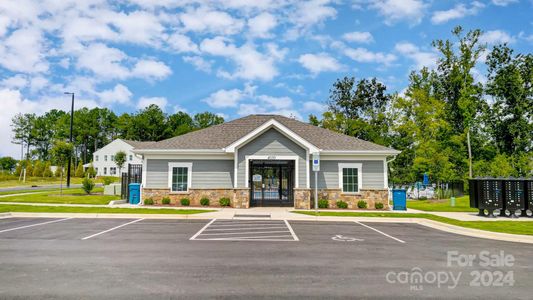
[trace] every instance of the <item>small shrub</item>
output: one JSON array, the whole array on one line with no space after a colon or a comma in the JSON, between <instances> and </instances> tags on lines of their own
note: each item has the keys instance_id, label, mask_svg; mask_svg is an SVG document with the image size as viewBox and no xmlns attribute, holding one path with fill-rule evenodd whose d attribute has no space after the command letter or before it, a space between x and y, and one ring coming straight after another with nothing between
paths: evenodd
<instances>
[{"instance_id":1,"label":"small shrub","mask_svg":"<svg viewBox=\"0 0 533 300\"><path fill-rule=\"evenodd\" d=\"M81 178L83 178L85 174L82 161L80 161L76 169L74 176Z\"/></svg>"},{"instance_id":2,"label":"small shrub","mask_svg":"<svg viewBox=\"0 0 533 300\"><path fill-rule=\"evenodd\" d=\"M208 206L210 201L209 198L203 197L205 198L201 198L200 203L203 206Z\"/></svg>"},{"instance_id":3,"label":"small shrub","mask_svg":"<svg viewBox=\"0 0 533 300\"><path fill-rule=\"evenodd\" d=\"M154 205L154 200L150 198L144 200L144 205Z\"/></svg>"},{"instance_id":4,"label":"small shrub","mask_svg":"<svg viewBox=\"0 0 533 300\"><path fill-rule=\"evenodd\" d=\"M429 199L425 196L421 196L417 199L422 200L426 200Z\"/></svg>"},{"instance_id":5,"label":"small shrub","mask_svg":"<svg viewBox=\"0 0 533 300\"><path fill-rule=\"evenodd\" d=\"M328 200L324 199L319 199L318 203L318 207L321 208L327 208L329 207L329 203Z\"/></svg>"},{"instance_id":6,"label":"small shrub","mask_svg":"<svg viewBox=\"0 0 533 300\"><path fill-rule=\"evenodd\" d=\"M337 207L341 209L345 209L349 207L348 206L347 202L340 200L336 202Z\"/></svg>"},{"instance_id":7,"label":"small shrub","mask_svg":"<svg viewBox=\"0 0 533 300\"><path fill-rule=\"evenodd\" d=\"M187 198L184 198L180 199L180 202L182 206L189 206L190 204L190 200Z\"/></svg>"},{"instance_id":8,"label":"small shrub","mask_svg":"<svg viewBox=\"0 0 533 300\"><path fill-rule=\"evenodd\" d=\"M170 199L169 197L166 197L162 198L162 204L165 205L169 205L170 203Z\"/></svg>"},{"instance_id":9,"label":"small shrub","mask_svg":"<svg viewBox=\"0 0 533 300\"><path fill-rule=\"evenodd\" d=\"M358 208L362 209L366 209L367 207L367 202L363 200L359 200L357 204Z\"/></svg>"},{"instance_id":10,"label":"small shrub","mask_svg":"<svg viewBox=\"0 0 533 300\"><path fill-rule=\"evenodd\" d=\"M102 181L104 185L109 185L114 182L115 182L115 178L110 176L104 176L103 178L102 176Z\"/></svg>"},{"instance_id":11,"label":"small shrub","mask_svg":"<svg viewBox=\"0 0 533 300\"><path fill-rule=\"evenodd\" d=\"M95 185L94 181L87 177L83 179L82 183L82 187L84 191L88 194L90 194L92 190L93 190Z\"/></svg>"},{"instance_id":12,"label":"small shrub","mask_svg":"<svg viewBox=\"0 0 533 300\"><path fill-rule=\"evenodd\" d=\"M220 207L221 206L225 207L230 206L230 199L225 197L221 198L219 200Z\"/></svg>"},{"instance_id":13,"label":"small shrub","mask_svg":"<svg viewBox=\"0 0 533 300\"><path fill-rule=\"evenodd\" d=\"M375 205L375 209L382 209L384 208L384 204L380 202L376 202Z\"/></svg>"}]
</instances>

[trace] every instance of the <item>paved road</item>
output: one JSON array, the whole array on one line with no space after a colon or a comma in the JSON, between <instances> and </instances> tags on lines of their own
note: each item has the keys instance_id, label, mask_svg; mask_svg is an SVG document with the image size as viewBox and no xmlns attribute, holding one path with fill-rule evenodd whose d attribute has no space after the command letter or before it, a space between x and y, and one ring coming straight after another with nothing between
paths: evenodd
<instances>
[{"instance_id":1,"label":"paved road","mask_svg":"<svg viewBox=\"0 0 533 300\"><path fill-rule=\"evenodd\" d=\"M120 219L49 219L8 218L0 220L0 298L81 298L85 299L218 298L385 298L389 299L442 297L451 298L475 298L494 299L531 298L533 291L533 246L464 237L433 230L416 224L368 223L272 222L268 220L235 220L231 221ZM457 254L478 255L483 251L494 254L512 255L515 260L512 266L508 260L505 266L480 266L480 259L474 259L471 266L460 267L454 259L451 266L447 265L447 251L457 251ZM499 272L508 279L512 273L514 281L513 286L497 287ZM416 271L425 276L418 282L407 280ZM458 279L456 287L450 277L445 282L445 273ZM483 275L483 279L476 282L476 271ZM471 287L478 282L490 287ZM438 283L433 275L440 276L441 288ZM501 280L506 286L510 280Z\"/></svg>"},{"instance_id":2,"label":"paved road","mask_svg":"<svg viewBox=\"0 0 533 300\"><path fill-rule=\"evenodd\" d=\"M53 189L59 189L61 185L57 184L52 184L54 185L46 185L31 187L33 186L26 186L8 187L0 188L0 192L16 191L29 190L36 190L34 191ZM80 184L71 184L71 188L80 188L83 186ZM98 183L94 186L99 187L104 186L102 185L104 184ZM64 183L62 188L66 189L66 185Z\"/></svg>"}]
</instances>

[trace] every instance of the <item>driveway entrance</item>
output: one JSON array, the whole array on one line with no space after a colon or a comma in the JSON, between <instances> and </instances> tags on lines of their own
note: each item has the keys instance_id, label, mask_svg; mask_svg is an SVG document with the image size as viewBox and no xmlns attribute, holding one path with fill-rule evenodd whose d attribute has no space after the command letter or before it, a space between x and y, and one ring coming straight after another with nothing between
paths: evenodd
<instances>
[{"instance_id":1,"label":"driveway entrance","mask_svg":"<svg viewBox=\"0 0 533 300\"><path fill-rule=\"evenodd\" d=\"M290 160L250 160L250 171L249 186L251 187L250 206L294 206L294 195L293 191L294 183L294 161Z\"/></svg>"}]
</instances>

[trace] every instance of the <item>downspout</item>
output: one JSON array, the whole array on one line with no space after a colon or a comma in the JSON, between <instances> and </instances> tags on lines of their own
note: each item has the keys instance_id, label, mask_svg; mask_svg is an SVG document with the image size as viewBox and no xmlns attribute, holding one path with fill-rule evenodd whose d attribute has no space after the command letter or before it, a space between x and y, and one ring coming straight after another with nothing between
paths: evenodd
<instances>
[{"instance_id":1,"label":"downspout","mask_svg":"<svg viewBox=\"0 0 533 300\"><path fill-rule=\"evenodd\" d=\"M396 159L397 155L394 155L391 160L386 160L387 174L387 176L389 176L388 167L389 163L393 162ZM387 201L388 199L388 205L389 209L391 207L390 205L390 201L392 197L392 193L391 192L387 193L389 194Z\"/></svg>"}]
</instances>

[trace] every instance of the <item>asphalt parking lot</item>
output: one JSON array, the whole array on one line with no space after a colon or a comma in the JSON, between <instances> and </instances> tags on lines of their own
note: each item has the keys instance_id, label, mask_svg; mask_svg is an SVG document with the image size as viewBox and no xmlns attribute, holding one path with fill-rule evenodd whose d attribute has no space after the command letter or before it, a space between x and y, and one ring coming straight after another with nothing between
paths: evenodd
<instances>
[{"instance_id":1,"label":"asphalt parking lot","mask_svg":"<svg viewBox=\"0 0 533 300\"><path fill-rule=\"evenodd\" d=\"M146 219L84 219L0 218L0 298L130 299L171 298L393 298L426 298L435 297L458 298L509 299L514 298L531 299L533 292L533 245L502 242L467 237L446 233L414 224L390 223L314 222L267 220L168 220Z\"/></svg>"}]
</instances>

